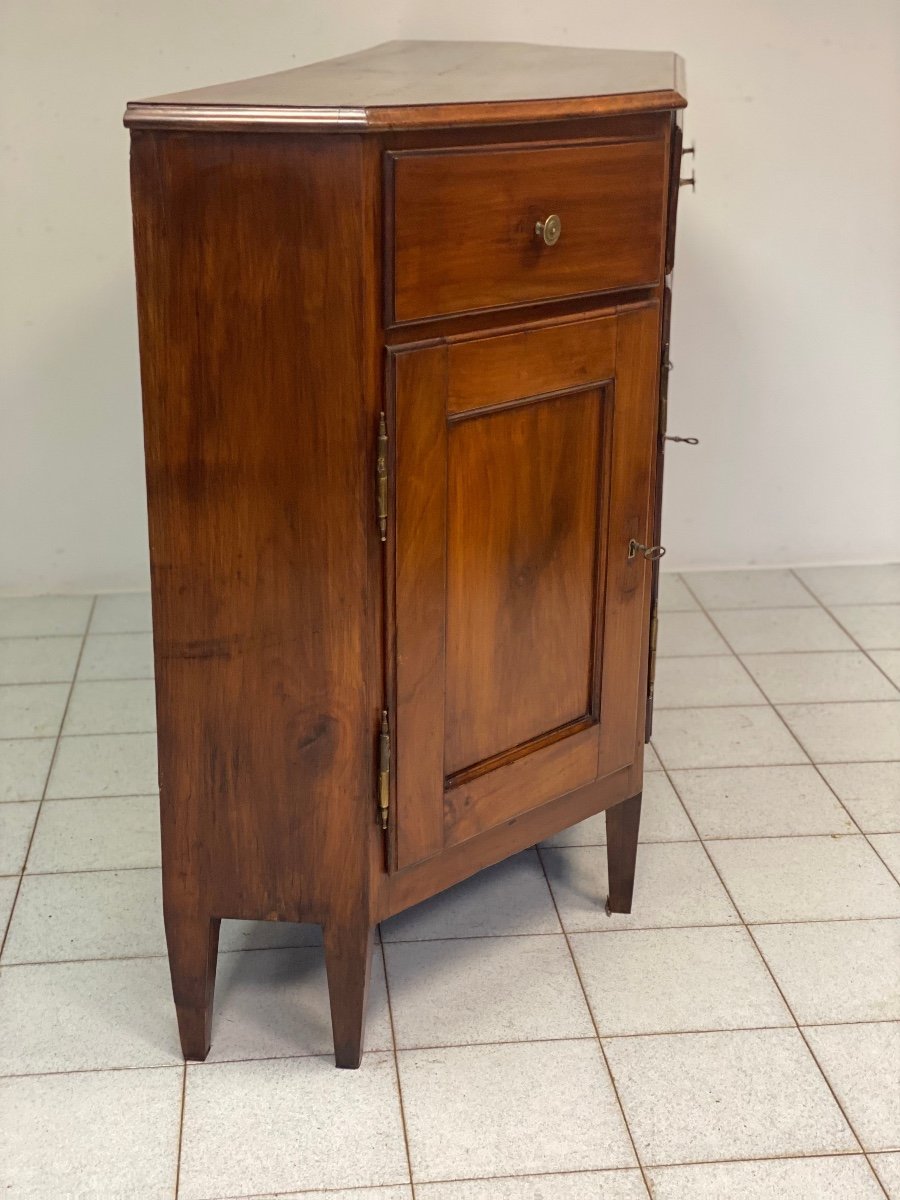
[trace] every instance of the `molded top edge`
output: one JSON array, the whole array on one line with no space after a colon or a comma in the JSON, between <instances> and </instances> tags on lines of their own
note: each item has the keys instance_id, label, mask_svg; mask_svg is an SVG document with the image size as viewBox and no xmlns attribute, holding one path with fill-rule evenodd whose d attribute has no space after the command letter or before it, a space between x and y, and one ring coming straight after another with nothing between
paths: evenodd
<instances>
[{"instance_id":1,"label":"molded top edge","mask_svg":"<svg viewBox=\"0 0 900 1200\"><path fill-rule=\"evenodd\" d=\"M130 127L255 129L297 126L330 129L401 128L410 126L479 124L491 121L601 115L684 107L683 61L674 53L537 46L523 43L428 41L392 41L356 53L273 74L128 103L124 123Z\"/></svg>"}]
</instances>

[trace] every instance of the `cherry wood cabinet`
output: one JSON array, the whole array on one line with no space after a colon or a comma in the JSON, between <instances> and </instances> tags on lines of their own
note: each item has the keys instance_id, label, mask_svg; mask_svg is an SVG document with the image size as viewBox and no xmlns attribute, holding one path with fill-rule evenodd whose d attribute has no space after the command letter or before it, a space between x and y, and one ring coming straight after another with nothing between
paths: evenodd
<instances>
[{"instance_id":1,"label":"cherry wood cabinet","mask_svg":"<svg viewBox=\"0 0 900 1200\"><path fill-rule=\"evenodd\" d=\"M668 303L684 90L678 56L495 44L403 42L277 75L129 104L157 686L165 925L184 1056L202 1060L210 1047L218 931L223 917L322 924L338 1066L359 1065L374 928L379 921L593 813L607 810L609 887L597 878L597 904L631 910L652 654Z\"/></svg>"}]
</instances>

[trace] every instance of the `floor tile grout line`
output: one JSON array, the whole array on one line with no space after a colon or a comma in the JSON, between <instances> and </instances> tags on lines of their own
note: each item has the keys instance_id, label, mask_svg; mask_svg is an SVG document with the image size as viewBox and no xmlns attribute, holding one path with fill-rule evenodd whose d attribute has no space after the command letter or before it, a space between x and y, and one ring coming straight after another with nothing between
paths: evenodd
<instances>
[{"instance_id":1,"label":"floor tile grout line","mask_svg":"<svg viewBox=\"0 0 900 1200\"><path fill-rule=\"evenodd\" d=\"M595 1039L635 1158L647 1194L648 1200L652 1200L653 1194L633 1133L629 1124L623 1103L605 1050L591 1003L572 946L568 932L562 919L554 892L544 863L540 846L537 846L536 852L552 904L565 940L570 959L581 991L594 1032Z\"/></svg>"},{"instance_id":2,"label":"floor tile grout line","mask_svg":"<svg viewBox=\"0 0 900 1200\"><path fill-rule=\"evenodd\" d=\"M7 961L0 963L0 971L29 967L48 967L90 963L130 962L166 959L165 950L157 954L115 955L58 959ZM647 926L615 929L601 928L572 930L572 937L587 934L624 934L693 929L733 929L744 923L739 919L731 922L706 923L683 925ZM770 921L753 920L746 923L755 927L776 927L804 925L836 925L875 922L898 922L900 916L879 916ZM548 938L565 936L562 932L539 933L530 933L466 935L463 939L453 937L406 939L388 939L384 944L401 945L414 945L441 941L486 940L493 938ZM220 955L300 950L321 950L321 943L298 943L297 945L253 946L218 951ZM604 847L585 847L592 849Z\"/></svg>"},{"instance_id":3,"label":"floor tile grout line","mask_svg":"<svg viewBox=\"0 0 900 1200\"><path fill-rule=\"evenodd\" d=\"M848 818L861 835L866 841L871 851L882 864L885 868L892 879L900 886L900 881L884 860L881 855L871 841L868 834L863 830L859 824L829 781L820 769L820 765L814 759L800 737L791 728L778 706L772 703L765 689L759 683L757 685L788 732L806 754L811 764L822 781L834 797L846 814ZM700 603L699 599L693 592L687 582L685 585L690 593ZM722 632L716 627L727 644L731 649L731 644ZM707 614L715 626L715 621L708 612ZM894 701L885 701L882 703L894 703ZM879 703L877 702L857 702L860 703ZM670 783L674 786L674 782L670 779Z\"/></svg>"},{"instance_id":4,"label":"floor tile grout line","mask_svg":"<svg viewBox=\"0 0 900 1200\"><path fill-rule=\"evenodd\" d=\"M840 1102L831 1083L813 1052L798 1022L796 1015L763 952L728 887L705 843L700 839L709 861L730 901L741 920L741 926L750 938L764 968L771 979L793 1023L793 1027L799 1035L835 1102L859 1148L860 1153L867 1154L862 1143L843 1106ZM870 1162L870 1170L875 1174Z\"/></svg>"},{"instance_id":5,"label":"floor tile grout line","mask_svg":"<svg viewBox=\"0 0 900 1200\"><path fill-rule=\"evenodd\" d=\"M494 1039L470 1042L434 1043L419 1045L376 1048L366 1051L365 1055L416 1054L442 1050L461 1050L484 1049L501 1046L547 1045L574 1042L593 1042L599 1038L603 1042L649 1039L676 1039L718 1034L767 1032L796 1028L792 1022L754 1026L718 1027L672 1030L649 1030L627 1033L599 1033L588 1003L594 1029L590 1034L512 1039ZM313 1059L332 1060L334 1055L329 1049L304 1052L216 1059L186 1064L176 1051L170 1060L131 1064L86 1066L43 1070L0 1071L0 1079L23 1079L118 1072L180 1069L187 1066L201 1072L217 1067L263 1062L295 1062ZM799 1029L823 1029L878 1025L894 1026L900 1023L897 1018L881 1018L876 1020L808 1021L801 1024ZM628 1168L592 1168L615 1170ZM888 1152L875 1150L870 1153Z\"/></svg>"},{"instance_id":6,"label":"floor tile grout line","mask_svg":"<svg viewBox=\"0 0 900 1200\"><path fill-rule=\"evenodd\" d=\"M900 834L900 830L889 830L870 835L857 830L841 830L823 831L813 832L781 833L777 834L707 835L704 840L712 842L767 841L794 840L804 838L816 838L834 840L844 838L867 838L871 836L889 836ZM161 863L153 863L88 867L70 867L42 870L21 870L0 874L0 878L14 878L23 873L28 878L37 878L78 875L117 874L136 871L161 870ZM551 843L543 843L544 850L567 850L604 848L607 842ZM661 845L691 845L699 841L700 837L684 837L640 841L640 846ZM9 801L9 806L41 803L40 801ZM486 936L539 936L523 933L519 934L481 935ZM73 802L51 800L44 801L48 804L59 803L67 804ZM430 939L405 939L410 940L445 940L440 938ZM108 797L114 801L123 797ZM871 848L881 857L876 847ZM886 862L889 873L894 874Z\"/></svg>"},{"instance_id":7,"label":"floor tile grout line","mask_svg":"<svg viewBox=\"0 0 900 1200\"><path fill-rule=\"evenodd\" d=\"M470 1176L419 1181L422 1185L486 1182L535 1178L551 1178L571 1175L604 1174L613 1174L629 1171L636 1171L637 1167L611 1168L580 1168L574 1167L565 1171L529 1172L525 1173L487 1176ZM270 1197L286 1196L325 1195L335 1192L340 1193L358 1191L362 1193L368 1191L376 1192L380 1189L405 1186L404 1184L382 1185L363 1184L346 1187L331 1188L293 1189L287 1192L282 1191L233 1195L217 1197L216 1200L266 1200Z\"/></svg>"},{"instance_id":8,"label":"floor tile grout line","mask_svg":"<svg viewBox=\"0 0 900 1200\"><path fill-rule=\"evenodd\" d=\"M0 963L2 959L13 922L29 857L59 750L63 726L71 700L78 668L82 657L97 599L95 594L91 599L89 612L79 651L73 678L70 684L51 755L24 857L18 882L0 943Z\"/></svg>"},{"instance_id":9,"label":"floor tile grout line","mask_svg":"<svg viewBox=\"0 0 900 1200\"><path fill-rule=\"evenodd\" d=\"M125 683L153 682L156 676L134 676L104 677L92 679L73 675L71 678L0 681L0 688L48 686L57 686L71 683L86 684Z\"/></svg>"},{"instance_id":10,"label":"floor tile grout line","mask_svg":"<svg viewBox=\"0 0 900 1200\"><path fill-rule=\"evenodd\" d=\"M445 1177L421 1182L428 1185L441 1185L463 1183L477 1183L526 1179L549 1179L574 1175L606 1174L611 1175L638 1171L637 1166L609 1168L583 1168L573 1167L563 1171L532 1171L509 1175ZM649 1170L699 1166L713 1166L748 1163L775 1163L799 1159L806 1160L840 1158L866 1158L865 1154L858 1151L844 1151L840 1150L734 1159L712 1159L654 1163L649 1165ZM287 1196L326 1195L333 1193L376 1191L380 1188L405 1185L374 1185L368 1184L337 1188L319 1188L259 1193L246 1193L218 1196L215 1200L265 1200L269 1197ZM876 1155L894 1151L875 1151Z\"/></svg>"},{"instance_id":11,"label":"floor tile grout line","mask_svg":"<svg viewBox=\"0 0 900 1200\"><path fill-rule=\"evenodd\" d=\"M896 688L897 686L888 674L872 657L867 648L863 646L857 637L853 634L833 611L833 607L821 602L831 618L842 630L845 634L887 680ZM802 578L797 574L795 569L791 568L791 572L802 586L813 595L812 591ZM895 647L874 647L871 649L892 649ZM878 607L878 605L861 605L860 607ZM884 606L893 606L890 601ZM835 607L847 607L839 605Z\"/></svg>"},{"instance_id":12,"label":"floor tile grout line","mask_svg":"<svg viewBox=\"0 0 900 1200\"><path fill-rule=\"evenodd\" d=\"M887 1192L874 1169L861 1140L843 1105L840 1101L832 1084L815 1054L798 1021L796 1015L775 975L774 971L768 962L759 944L753 934L752 930L735 901L733 896L706 845L705 841L701 838L700 840L709 861L729 899L739 916L741 921L742 926L751 940L763 965L779 994L786 1009L794 1023L794 1027L802 1041L807 1051L819 1072L839 1111L842 1115L847 1127L856 1141L860 1150L865 1156L871 1172L886 1197L887 1197ZM699 599L686 581L683 581L690 594L701 604L701 610L706 611ZM674 782L666 771L669 782L676 792L680 800L680 794L675 786ZM784 723L789 732L793 735L793 731L790 730L780 713L778 716ZM847 814L854 826L859 827L849 812ZM687 812L688 818L694 826L695 830L699 834L689 812ZM819 773L827 786L827 780ZM838 800L840 803L840 798L834 793ZM796 739L801 746L803 745L798 739ZM726 638L726 644L730 644ZM665 765L662 769L666 770ZM709 612L705 615L709 616Z\"/></svg>"},{"instance_id":13,"label":"floor tile grout line","mask_svg":"<svg viewBox=\"0 0 900 1200\"><path fill-rule=\"evenodd\" d=\"M809 1055L810 1055L853 1136L856 1140L865 1158L871 1172L887 1200L890 1198L871 1162L869 1154L836 1091L818 1058L784 993L750 928L745 925L749 934L788 1010L795 1022L796 1027Z\"/></svg>"},{"instance_id":14,"label":"floor tile grout line","mask_svg":"<svg viewBox=\"0 0 900 1200\"><path fill-rule=\"evenodd\" d=\"M182 1074L180 1094L179 1117L175 1176L173 1196L174 1200L178 1200L181 1176L181 1166L183 1143L185 1106L187 1079L187 1061L183 1061L182 1066Z\"/></svg>"},{"instance_id":15,"label":"floor tile grout line","mask_svg":"<svg viewBox=\"0 0 900 1200\"><path fill-rule=\"evenodd\" d=\"M0 743L12 741L35 741L55 739L68 741L93 737L123 737L142 736L157 733L156 728L148 729L138 729L92 732L46 734L42 733L24 735L9 737L0 737ZM75 687L79 682L76 677L72 682L71 689ZM8 685L12 686L26 686L24 685Z\"/></svg>"},{"instance_id":16,"label":"floor tile grout line","mask_svg":"<svg viewBox=\"0 0 900 1200\"><path fill-rule=\"evenodd\" d=\"M412 1200L416 1200L410 1145L410 1140L406 1117L399 1063L397 1041L391 994L384 938L379 937L379 944L385 985L386 1000L391 1036L391 1047L403 1135L410 1189Z\"/></svg>"}]
</instances>

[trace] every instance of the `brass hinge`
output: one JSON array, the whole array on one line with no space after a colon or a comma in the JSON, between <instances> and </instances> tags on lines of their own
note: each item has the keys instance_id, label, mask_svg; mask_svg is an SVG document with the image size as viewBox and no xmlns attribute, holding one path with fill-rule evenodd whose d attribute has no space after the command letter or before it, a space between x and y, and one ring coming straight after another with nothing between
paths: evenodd
<instances>
[{"instance_id":1,"label":"brass hinge","mask_svg":"<svg viewBox=\"0 0 900 1200\"><path fill-rule=\"evenodd\" d=\"M648 688L650 697L652 698L655 682L655 676L658 634L658 615L655 605L651 621L650 632L650 642L648 676Z\"/></svg>"},{"instance_id":2,"label":"brass hinge","mask_svg":"<svg viewBox=\"0 0 900 1200\"><path fill-rule=\"evenodd\" d=\"M386 542L388 506L388 480L387 459L388 439L385 414L381 411L379 421L376 454L376 510L381 541Z\"/></svg>"},{"instance_id":3,"label":"brass hinge","mask_svg":"<svg viewBox=\"0 0 900 1200\"><path fill-rule=\"evenodd\" d=\"M390 783L390 763L391 745L387 710L383 710L381 720L379 739L378 772L378 806L382 829L387 829L389 805Z\"/></svg>"}]
</instances>

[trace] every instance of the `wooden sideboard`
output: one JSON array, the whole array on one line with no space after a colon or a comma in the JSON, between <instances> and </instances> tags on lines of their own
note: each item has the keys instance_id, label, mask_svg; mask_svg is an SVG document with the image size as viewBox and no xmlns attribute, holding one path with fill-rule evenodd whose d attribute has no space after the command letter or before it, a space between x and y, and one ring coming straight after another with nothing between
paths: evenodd
<instances>
[{"instance_id":1,"label":"wooden sideboard","mask_svg":"<svg viewBox=\"0 0 900 1200\"><path fill-rule=\"evenodd\" d=\"M359 1065L374 928L378 922L584 818L607 810L610 910L630 912L650 705L669 305L684 89L677 55L484 43L394 42L340 60L128 105L150 535L166 932L183 1054L203 1060L210 1046L218 932L222 917L322 924L337 1065Z\"/></svg>"}]
</instances>

